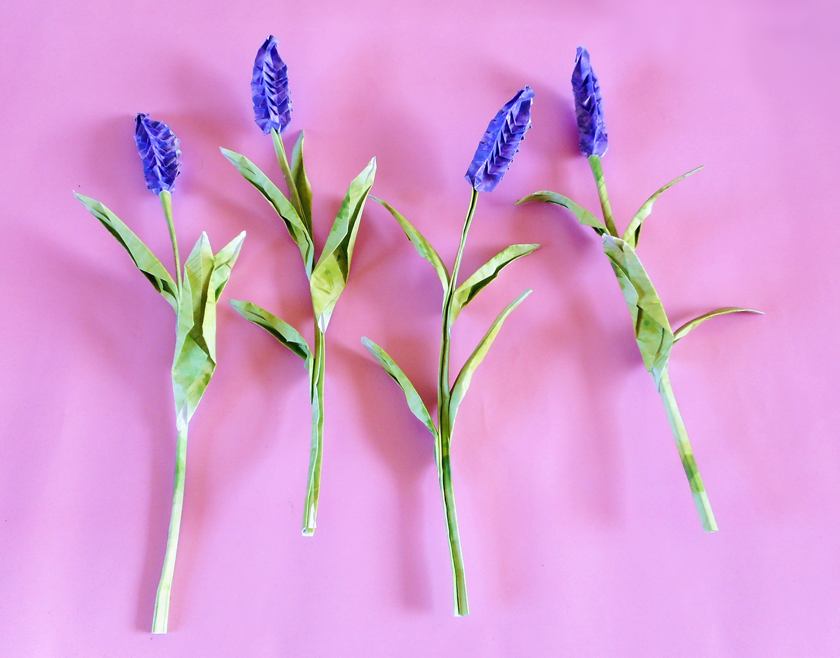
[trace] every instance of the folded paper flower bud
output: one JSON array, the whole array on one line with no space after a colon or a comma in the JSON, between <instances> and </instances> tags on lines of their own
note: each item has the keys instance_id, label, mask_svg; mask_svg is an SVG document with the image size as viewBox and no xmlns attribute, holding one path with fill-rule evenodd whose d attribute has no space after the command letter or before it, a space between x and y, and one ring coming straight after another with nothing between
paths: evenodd
<instances>
[{"instance_id":1,"label":"folded paper flower bud","mask_svg":"<svg viewBox=\"0 0 840 658\"><path fill-rule=\"evenodd\" d=\"M531 110L534 93L530 86L526 86L503 106L490 122L480 142L466 174L466 178L474 189L481 192L490 192L499 184L514 158L527 131L531 125Z\"/></svg>"},{"instance_id":2,"label":"folded paper flower bud","mask_svg":"<svg viewBox=\"0 0 840 658\"><path fill-rule=\"evenodd\" d=\"M175 180L180 173L180 142L168 125L161 121L154 120L147 114L141 113L136 115L135 128L135 141L143 165L144 175L148 189L157 194L164 190L169 191L173 189Z\"/></svg>"},{"instance_id":3,"label":"folded paper flower bud","mask_svg":"<svg viewBox=\"0 0 840 658\"><path fill-rule=\"evenodd\" d=\"M577 123L579 131L579 143L581 152L587 156L597 155L602 156L606 153L608 146L608 137L604 118L603 105L599 82L590 62L590 56L587 48L577 47L575 65L571 79L575 103Z\"/></svg>"},{"instance_id":4,"label":"folded paper flower bud","mask_svg":"<svg viewBox=\"0 0 840 658\"><path fill-rule=\"evenodd\" d=\"M258 50L253 69L251 88L256 123L266 135L273 129L281 133L290 122L292 107L289 90L287 67L279 54L276 38L271 34Z\"/></svg>"}]
</instances>

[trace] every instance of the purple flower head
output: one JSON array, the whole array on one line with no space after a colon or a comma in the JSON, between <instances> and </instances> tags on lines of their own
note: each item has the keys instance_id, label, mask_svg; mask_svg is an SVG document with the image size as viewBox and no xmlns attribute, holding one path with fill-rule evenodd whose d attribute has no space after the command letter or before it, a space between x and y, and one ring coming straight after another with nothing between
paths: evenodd
<instances>
[{"instance_id":1,"label":"purple flower head","mask_svg":"<svg viewBox=\"0 0 840 658\"><path fill-rule=\"evenodd\" d=\"M531 123L531 110L534 93L530 86L526 86L502 107L489 124L485 133L480 142L465 177L475 190L490 192L499 184L510 165Z\"/></svg>"},{"instance_id":2,"label":"purple flower head","mask_svg":"<svg viewBox=\"0 0 840 658\"><path fill-rule=\"evenodd\" d=\"M254 65L251 86L256 123L265 134L269 134L273 128L281 133L291 121L292 104L289 93L287 67L279 55L276 38L270 34L258 51Z\"/></svg>"},{"instance_id":3,"label":"purple flower head","mask_svg":"<svg viewBox=\"0 0 840 658\"><path fill-rule=\"evenodd\" d=\"M166 123L151 119L147 113L136 114L135 139L136 145L142 162L147 188L156 194L160 194L163 190L172 191L176 178L180 173L180 145L178 139Z\"/></svg>"},{"instance_id":4,"label":"purple flower head","mask_svg":"<svg viewBox=\"0 0 840 658\"><path fill-rule=\"evenodd\" d=\"M597 155L602 156L606 153L608 146L608 137L604 118L603 105L598 79L591 66L589 53L584 47L577 47L575 65L571 80L575 101L576 115L580 139L579 144L581 152L587 156Z\"/></svg>"}]
</instances>

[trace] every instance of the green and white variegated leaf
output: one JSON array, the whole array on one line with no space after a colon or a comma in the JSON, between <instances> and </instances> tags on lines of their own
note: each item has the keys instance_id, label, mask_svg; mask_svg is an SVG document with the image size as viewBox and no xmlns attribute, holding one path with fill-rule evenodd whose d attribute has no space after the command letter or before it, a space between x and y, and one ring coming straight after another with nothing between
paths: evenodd
<instances>
[{"instance_id":1,"label":"green and white variegated leaf","mask_svg":"<svg viewBox=\"0 0 840 658\"><path fill-rule=\"evenodd\" d=\"M177 311L178 299L177 286L169 272L161 262L137 235L108 208L97 200L78 193L73 194L102 225L108 230L126 251L140 271L172 307Z\"/></svg>"},{"instance_id":2,"label":"green and white variegated leaf","mask_svg":"<svg viewBox=\"0 0 840 658\"><path fill-rule=\"evenodd\" d=\"M325 333L335 306L346 286L351 264L353 251L366 199L373 184L376 171L376 159L372 158L370 162L350 184L347 192L331 229L321 255L312 272L310 279L310 287L315 315L321 331Z\"/></svg>"},{"instance_id":3,"label":"green and white variegated leaf","mask_svg":"<svg viewBox=\"0 0 840 658\"><path fill-rule=\"evenodd\" d=\"M306 172L304 162L304 132L301 131L293 148L291 162L291 170L292 176L301 204L301 218L308 229L311 236L312 233L312 192L311 185Z\"/></svg>"},{"instance_id":4,"label":"green and white variegated leaf","mask_svg":"<svg viewBox=\"0 0 840 658\"><path fill-rule=\"evenodd\" d=\"M375 201L381 204L394 218L399 224L406 236L415 248L418 254L432 265L440 281L444 291L448 290L449 280L449 274L445 265L439 255L434 248L424 236L400 213L389 203L379 198L373 197Z\"/></svg>"},{"instance_id":5,"label":"green and white variegated leaf","mask_svg":"<svg viewBox=\"0 0 840 658\"><path fill-rule=\"evenodd\" d=\"M426 406L410 380L389 354L377 344L366 337L362 337L362 342L365 347L380 364L386 372L401 388L405 396L409 408L413 415L420 420L435 437L437 436L437 429Z\"/></svg>"},{"instance_id":6,"label":"green and white variegated leaf","mask_svg":"<svg viewBox=\"0 0 840 658\"><path fill-rule=\"evenodd\" d=\"M604 251L611 263L632 319L637 343L646 368L653 373L662 371L667 364L674 338L664 307L649 277L632 247L622 239L606 234L602 236Z\"/></svg>"},{"instance_id":7,"label":"green and white variegated leaf","mask_svg":"<svg viewBox=\"0 0 840 658\"><path fill-rule=\"evenodd\" d=\"M471 300L500 274L501 270L514 261L535 251L541 245L533 243L529 244L516 244L509 246L494 256L480 267L455 290L452 309L453 319L457 317L460 312Z\"/></svg>"},{"instance_id":8,"label":"green and white variegated leaf","mask_svg":"<svg viewBox=\"0 0 840 658\"><path fill-rule=\"evenodd\" d=\"M633 217L624 233L623 239L633 247L637 247L641 229L644 222L652 212L654 204L662 194L675 185L690 176L700 171L703 167L701 165L681 175L670 181L655 192L648 198Z\"/></svg>"},{"instance_id":9,"label":"green and white variegated leaf","mask_svg":"<svg viewBox=\"0 0 840 658\"><path fill-rule=\"evenodd\" d=\"M307 342L295 328L263 308L250 302L241 300L231 300L230 304L243 318L262 328L293 353L300 357L308 364L311 358L311 352Z\"/></svg>"},{"instance_id":10,"label":"green and white variegated leaf","mask_svg":"<svg viewBox=\"0 0 840 658\"><path fill-rule=\"evenodd\" d=\"M465 363L458 375L452 387L449 405L449 412L450 428L453 427L460 405L468 390L473 376L478 367L483 361L507 318L519 304L523 302L533 291L527 290L514 300L498 315L489 329Z\"/></svg>"},{"instance_id":11,"label":"green and white variegated leaf","mask_svg":"<svg viewBox=\"0 0 840 658\"><path fill-rule=\"evenodd\" d=\"M571 199L563 195L551 191L543 190L531 194L518 200L515 205L520 205L526 203L535 201L540 202L549 203L561 206L569 210L576 218L580 224L591 227L600 235L608 232L606 227L602 220L593 213Z\"/></svg>"},{"instance_id":12,"label":"green and white variegated leaf","mask_svg":"<svg viewBox=\"0 0 840 658\"><path fill-rule=\"evenodd\" d=\"M215 260L206 233L202 233L184 265L184 278L179 302L175 352L172 368L172 379L178 427L186 427L195 411L208 385L216 366L216 301L211 286Z\"/></svg>"},{"instance_id":13,"label":"green and white variegated leaf","mask_svg":"<svg viewBox=\"0 0 840 658\"><path fill-rule=\"evenodd\" d=\"M275 184L250 160L246 156L221 147L222 154L234 165L244 178L256 188L277 212L299 250L308 276L311 274L314 260L314 247L312 238L306 225L292 204Z\"/></svg>"},{"instance_id":14,"label":"green and white variegated leaf","mask_svg":"<svg viewBox=\"0 0 840 658\"><path fill-rule=\"evenodd\" d=\"M242 245L247 233L243 231L214 255L214 270L211 277L210 289L213 293L215 302L217 303L224 289L229 281L232 269L238 258L241 250Z\"/></svg>"},{"instance_id":15,"label":"green and white variegated leaf","mask_svg":"<svg viewBox=\"0 0 840 658\"><path fill-rule=\"evenodd\" d=\"M687 322L674 331L674 343L683 338L695 328L704 322L714 317L730 314L739 313L750 313L764 315L763 311L755 309L740 307L724 307L709 311Z\"/></svg>"}]
</instances>

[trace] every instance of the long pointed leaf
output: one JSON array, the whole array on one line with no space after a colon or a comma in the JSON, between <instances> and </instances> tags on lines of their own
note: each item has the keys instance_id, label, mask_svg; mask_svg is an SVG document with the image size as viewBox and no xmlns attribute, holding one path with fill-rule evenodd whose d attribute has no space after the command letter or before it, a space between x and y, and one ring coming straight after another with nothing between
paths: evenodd
<instances>
[{"instance_id":1,"label":"long pointed leaf","mask_svg":"<svg viewBox=\"0 0 840 658\"><path fill-rule=\"evenodd\" d=\"M177 286L169 272L161 262L137 235L108 208L97 200L78 193L73 194L102 225L107 229L127 252L136 266L168 303L177 311L178 299Z\"/></svg>"},{"instance_id":2,"label":"long pointed leaf","mask_svg":"<svg viewBox=\"0 0 840 658\"><path fill-rule=\"evenodd\" d=\"M700 171L703 167L701 165L675 178L660 188L646 200L631 220L626 229L623 238L627 242L633 247L637 246L639 239L642 225L647 218L652 213L653 207L656 201L662 194L675 185L690 176Z\"/></svg>"},{"instance_id":3,"label":"long pointed leaf","mask_svg":"<svg viewBox=\"0 0 840 658\"><path fill-rule=\"evenodd\" d=\"M450 423L453 427L459 407L470 386L473 375L486 356L509 314L530 295L533 290L527 290L514 300L498 315L489 329L465 363L458 375L452 388L449 406Z\"/></svg>"},{"instance_id":4,"label":"long pointed leaf","mask_svg":"<svg viewBox=\"0 0 840 658\"><path fill-rule=\"evenodd\" d=\"M292 326L258 305L242 300L231 300L230 304L243 318L262 328L284 346L308 363L311 358L311 352L307 342L299 332Z\"/></svg>"},{"instance_id":5,"label":"long pointed leaf","mask_svg":"<svg viewBox=\"0 0 840 658\"><path fill-rule=\"evenodd\" d=\"M695 328L707 320L722 315L737 313L750 313L763 315L764 312L756 309L737 307L724 307L709 311L687 322L674 331L674 343L683 338Z\"/></svg>"},{"instance_id":6,"label":"long pointed leaf","mask_svg":"<svg viewBox=\"0 0 840 658\"><path fill-rule=\"evenodd\" d=\"M601 219L593 213L571 199L563 195L550 191L545 190L533 193L518 200L515 205L519 205L530 202L537 201L559 205L569 210L581 224L593 228L600 236L607 232L607 228Z\"/></svg>"},{"instance_id":7,"label":"long pointed leaf","mask_svg":"<svg viewBox=\"0 0 840 658\"><path fill-rule=\"evenodd\" d=\"M214 295L214 300L217 302L228 282L234 265L237 260L241 250L242 245L247 233L243 231L214 255L214 270L211 278L210 287Z\"/></svg>"},{"instance_id":8,"label":"long pointed leaf","mask_svg":"<svg viewBox=\"0 0 840 658\"><path fill-rule=\"evenodd\" d=\"M515 244L506 248L494 256L480 267L457 288L454 294L453 317L457 317L461 310L483 289L496 278L505 267L514 261L531 253L539 248L540 244Z\"/></svg>"},{"instance_id":9,"label":"long pointed leaf","mask_svg":"<svg viewBox=\"0 0 840 658\"><path fill-rule=\"evenodd\" d=\"M231 162L245 179L255 187L272 206L280 217L301 254L307 274L311 275L314 259L314 247L312 239L303 221L291 203L276 185L250 160L246 156L221 147L220 150L227 160Z\"/></svg>"},{"instance_id":10,"label":"long pointed leaf","mask_svg":"<svg viewBox=\"0 0 840 658\"><path fill-rule=\"evenodd\" d=\"M391 205L387 202L374 196L373 199L385 208L394 218L400 225L406 236L412 244L419 255L430 263L435 269L444 291L448 290L449 280L449 274L445 265L439 255L434 248L422 234L400 213Z\"/></svg>"},{"instance_id":11,"label":"long pointed leaf","mask_svg":"<svg viewBox=\"0 0 840 658\"><path fill-rule=\"evenodd\" d=\"M295 186L301 203L303 216L301 218L311 234L312 220L312 194L311 185L306 172L304 162L304 132L301 131L293 148L291 162L291 171Z\"/></svg>"},{"instance_id":12,"label":"long pointed leaf","mask_svg":"<svg viewBox=\"0 0 840 658\"><path fill-rule=\"evenodd\" d=\"M429 430L433 436L437 436L437 429L432 420L431 416L422 399L409 379L389 354L377 344L366 337L361 338L363 344L371 354L380 364L389 376L399 385L403 392L410 410Z\"/></svg>"},{"instance_id":13,"label":"long pointed leaf","mask_svg":"<svg viewBox=\"0 0 840 658\"><path fill-rule=\"evenodd\" d=\"M322 253L312 272L310 283L314 311L321 331L326 331L334 308L347 283L355 243L366 199L373 184L376 171L376 158L372 158L368 164L350 184L347 192L328 236Z\"/></svg>"},{"instance_id":14,"label":"long pointed leaf","mask_svg":"<svg viewBox=\"0 0 840 658\"><path fill-rule=\"evenodd\" d=\"M180 423L188 423L195 411L208 385L216 366L216 308L215 297L209 287L214 267L214 257L206 234L202 233L184 266L184 277L178 311L177 339L172 368L172 377L176 411Z\"/></svg>"},{"instance_id":15,"label":"long pointed leaf","mask_svg":"<svg viewBox=\"0 0 840 658\"><path fill-rule=\"evenodd\" d=\"M646 367L651 372L663 370L667 363L673 342L673 334L663 305L648 275L633 248L621 239L606 234L602 236L604 251L610 261L630 313L638 346Z\"/></svg>"}]
</instances>

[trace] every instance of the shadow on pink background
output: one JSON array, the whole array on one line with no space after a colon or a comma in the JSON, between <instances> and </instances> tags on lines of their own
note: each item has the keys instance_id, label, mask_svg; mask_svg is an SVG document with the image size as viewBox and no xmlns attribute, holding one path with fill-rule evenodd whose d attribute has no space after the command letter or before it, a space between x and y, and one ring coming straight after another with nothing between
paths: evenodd
<instances>
[{"instance_id":1,"label":"shadow on pink background","mask_svg":"<svg viewBox=\"0 0 840 658\"><path fill-rule=\"evenodd\" d=\"M341 3L53 2L0 9L4 228L0 488L0 655L9 656L835 656L840 654L837 366L840 360L835 203L838 158L837 9L828 3L706 2ZM295 249L271 210L217 152L220 145L240 150L275 174L270 143L253 124L248 85L254 52L269 31L277 35L289 68L295 109L289 139L305 128L319 241L323 241L346 184L373 154L380 161L375 193L401 208L451 262L469 195L463 174L489 117L525 82L535 88L534 127L499 190L482 196L464 269L469 272L507 243L538 241L544 248L510 269L467 310L456 327L455 361L462 362L499 309L526 287L536 292L509 320L464 402L455 443L455 479L473 615L460 621L451 617L451 581L430 438L358 340L365 334L385 346L433 401L440 298L433 271L415 254L387 213L372 203L365 214L348 290L336 309L328 346L326 460L317 536L298 535L308 452L307 383L299 362L224 306L220 307L219 368L191 429L185 512L168 637L147 634L168 521L175 441L168 373L174 336L170 312L105 232L71 197L73 189L103 199L161 255L169 252L157 200L145 190L132 139L132 114L144 110L171 123L183 142L184 172L174 197L182 250L205 228L217 247L245 228L249 235L226 296L250 298L308 329L307 288ZM595 239L557 208L513 208L513 201L534 189L555 188L592 207L597 201L585 160L577 154L569 78L576 44L588 45L601 79L612 146L604 165L621 222L660 184L700 162L706 170L664 196L649 221L640 252L676 324L715 305L752 305L768 315L715 320L676 347L671 374L721 526L717 536L701 532L657 394L638 358L623 300Z\"/></svg>"}]
</instances>

